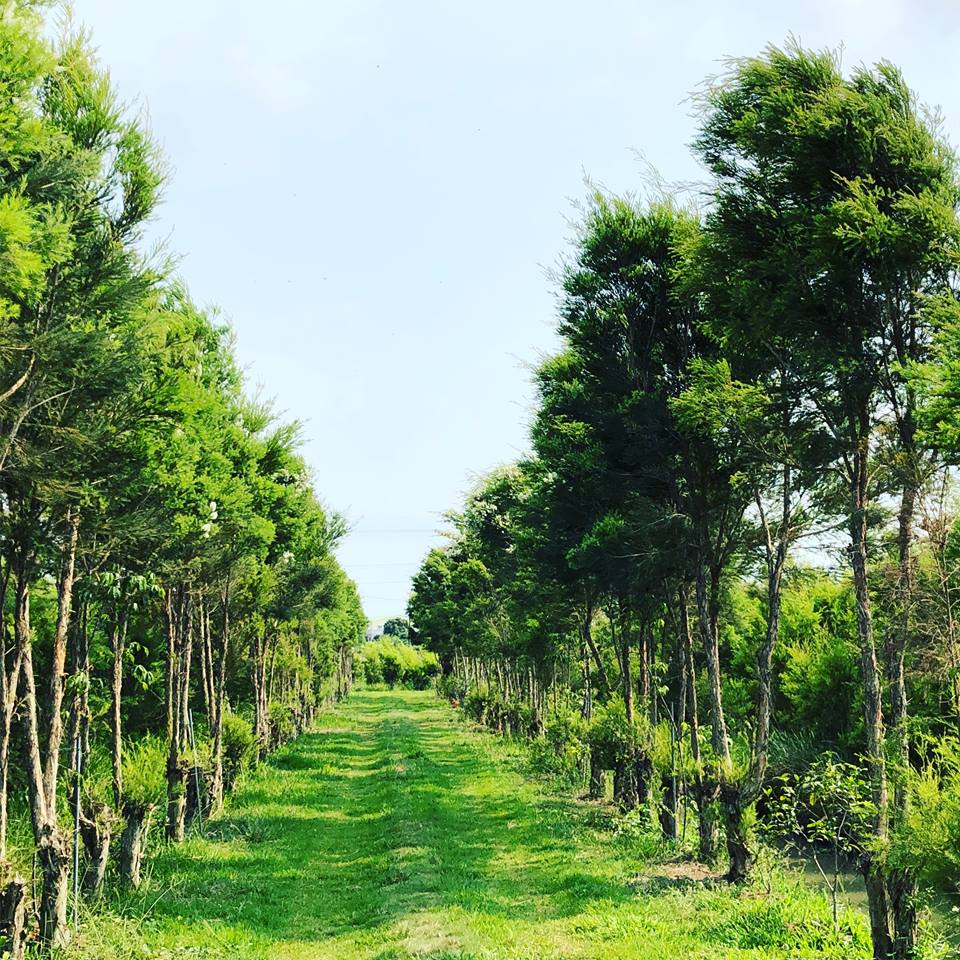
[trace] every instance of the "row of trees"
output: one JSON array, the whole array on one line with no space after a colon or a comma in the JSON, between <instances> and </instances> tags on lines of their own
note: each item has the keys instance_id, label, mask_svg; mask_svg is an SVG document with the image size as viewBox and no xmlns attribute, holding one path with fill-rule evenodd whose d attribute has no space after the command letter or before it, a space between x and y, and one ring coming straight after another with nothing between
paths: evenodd
<instances>
[{"instance_id":1,"label":"row of trees","mask_svg":"<svg viewBox=\"0 0 960 960\"><path fill-rule=\"evenodd\" d=\"M623 719L615 780L618 799L631 807L651 796L658 729L688 753L690 774L678 790L674 762L658 792L664 832L675 833L681 803L697 812L700 857L713 859L722 827L731 881L747 879L753 866L752 812L768 787L771 750L787 740L777 709L796 720L804 708L832 739L814 745L855 759L868 786L867 815L854 845L867 886L875 957L914 957L917 937L917 865L908 850L916 773L935 747L957 731L959 661L954 606L958 570L950 468L957 456L960 312L955 285L960 229L956 161L933 116L920 107L896 68L885 62L844 75L837 56L791 46L736 63L701 96L701 129L693 148L712 178L703 211L661 194L647 202L596 194L590 198L572 256L562 269L559 331L565 348L538 368L532 456L487 478L455 515L450 545L430 552L415 580L409 611L415 630L465 686L496 693L500 725L522 715L505 705L525 702L524 723L533 735L542 730L545 711L575 694L588 721L600 702L608 724L612 702ZM784 650L784 596L813 614ZM823 661L825 631L844 687L832 688ZM760 623L746 627L743 612L749 600Z\"/></svg>"},{"instance_id":2,"label":"row of trees","mask_svg":"<svg viewBox=\"0 0 960 960\"><path fill-rule=\"evenodd\" d=\"M3 940L14 958L22 954L28 914L37 913L40 940L56 946L67 940L72 819L80 819L94 893L102 888L113 824L123 824L122 867L129 881L138 882L142 846L158 797L143 787L145 762L165 787L165 834L172 842L184 838L191 789L195 809L219 807L225 788L225 742L247 721L257 755L307 724L322 697L343 695L351 680L351 653L366 627L356 590L332 555L345 524L321 506L298 448L298 427L277 421L268 404L245 393L226 324L194 304L162 255L144 250L141 230L156 207L166 171L144 123L122 106L84 36L68 29L57 42L47 41L38 3L11 0L0 5L0 710L0 851ZM40 876L38 903L30 905L21 870L33 851L6 841L27 818ZM107 789L97 792L93 772L105 768ZM159 736L162 749L146 749Z\"/></svg>"}]
</instances>

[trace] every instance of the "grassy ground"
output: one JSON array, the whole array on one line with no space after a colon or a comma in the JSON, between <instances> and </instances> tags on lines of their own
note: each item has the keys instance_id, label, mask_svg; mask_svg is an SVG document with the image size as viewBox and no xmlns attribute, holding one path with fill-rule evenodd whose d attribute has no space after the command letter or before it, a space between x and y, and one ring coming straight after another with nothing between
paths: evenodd
<instances>
[{"instance_id":1,"label":"grassy ground","mask_svg":"<svg viewBox=\"0 0 960 960\"><path fill-rule=\"evenodd\" d=\"M866 929L861 917L849 913L835 932L824 899L800 884L769 877L756 887L734 892L684 867L652 864L649 837L613 833L604 809L568 798L522 776L498 740L468 727L430 693L360 691L315 732L280 752L239 789L210 835L158 853L143 891L107 904L87 919L71 955L102 958L230 958L234 960L402 960L542 960L558 958L649 959L863 957Z\"/></svg>"}]
</instances>

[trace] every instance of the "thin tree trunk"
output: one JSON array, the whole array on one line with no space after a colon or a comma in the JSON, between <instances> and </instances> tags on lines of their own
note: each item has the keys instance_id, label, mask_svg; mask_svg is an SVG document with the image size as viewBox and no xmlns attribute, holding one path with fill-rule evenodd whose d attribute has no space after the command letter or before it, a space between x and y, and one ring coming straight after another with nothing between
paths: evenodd
<instances>
[{"instance_id":1,"label":"thin tree trunk","mask_svg":"<svg viewBox=\"0 0 960 960\"><path fill-rule=\"evenodd\" d=\"M910 636L913 583L912 551L914 535L913 526L917 495L917 484L911 475L903 486L899 515L898 536L898 574L896 615L892 631L888 632L885 654L890 704L890 730L896 756L891 816L895 827L901 824L909 814L910 800L909 783L910 747L904 663L905 653ZM888 888L887 895L892 924L894 960L912 960L916 953L918 930L916 899L917 885L915 877L909 867L888 871Z\"/></svg>"},{"instance_id":2,"label":"thin tree trunk","mask_svg":"<svg viewBox=\"0 0 960 960\"><path fill-rule=\"evenodd\" d=\"M719 655L719 570L710 569L709 593L707 583L707 568L702 561L698 566L696 586L697 606L710 690L712 745L715 754L720 761L728 766L730 762L729 740L722 703L722 686Z\"/></svg>"},{"instance_id":3,"label":"thin tree trunk","mask_svg":"<svg viewBox=\"0 0 960 960\"><path fill-rule=\"evenodd\" d=\"M111 624L110 635L110 643L113 656L111 682L111 716L112 776L114 801L117 809L121 809L123 797L122 750L122 690L123 668L126 628L126 612Z\"/></svg>"},{"instance_id":4,"label":"thin tree trunk","mask_svg":"<svg viewBox=\"0 0 960 960\"><path fill-rule=\"evenodd\" d=\"M214 811L219 810L223 800L223 760L222 739L223 717L227 660L229 652L230 625L229 610L231 583L230 571L228 569L223 596L223 614L221 628L220 646L215 664L211 661L213 688L212 742L213 766L211 785L211 803Z\"/></svg>"},{"instance_id":5,"label":"thin tree trunk","mask_svg":"<svg viewBox=\"0 0 960 960\"><path fill-rule=\"evenodd\" d=\"M880 677L874 639L868 577L867 521L869 414L864 405L858 412L859 440L853 459L854 473L851 486L852 506L850 519L851 555L857 614L865 728L867 743L866 756L875 811L873 835L882 847L889 834L889 803ZM875 856L867 854L862 865L867 891L875 960L887 960L892 948L890 911L882 865Z\"/></svg>"},{"instance_id":6,"label":"thin tree trunk","mask_svg":"<svg viewBox=\"0 0 960 960\"><path fill-rule=\"evenodd\" d=\"M168 649L171 655L168 662L168 734L166 835L171 841L178 842L183 840L185 833L186 783L188 769L185 754L188 723L188 699L192 634L192 604L188 587L182 586L177 589L177 604L168 604Z\"/></svg>"},{"instance_id":7,"label":"thin tree trunk","mask_svg":"<svg viewBox=\"0 0 960 960\"><path fill-rule=\"evenodd\" d=\"M12 725L17 699L17 691L20 677L22 654L18 648L13 655L13 661L9 674L2 677L3 695L2 711L0 710L0 771L0 866L6 863L7 853L9 777L9 759Z\"/></svg>"},{"instance_id":8,"label":"thin tree trunk","mask_svg":"<svg viewBox=\"0 0 960 960\"><path fill-rule=\"evenodd\" d=\"M705 863L712 863L716 858L719 839L713 800L714 789L704 778L700 740L699 714L693 637L690 623L686 591L685 586L681 591L680 611L688 681L687 705L689 720L691 755L695 772L692 793L697 809L698 831L698 859Z\"/></svg>"},{"instance_id":9,"label":"thin tree trunk","mask_svg":"<svg viewBox=\"0 0 960 960\"><path fill-rule=\"evenodd\" d=\"M80 834L87 860L83 878L83 886L87 895L92 898L98 898L103 892L116 814L107 805L97 804L84 810L80 820Z\"/></svg>"},{"instance_id":10,"label":"thin tree trunk","mask_svg":"<svg viewBox=\"0 0 960 960\"><path fill-rule=\"evenodd\" d=\"M79 526L79 514L67 511L68 538L62 552L60 578L58 586L58 612L53 642L50 671L49 713L44 781L45 800L48 810L55 810L59 770L60 750L63 738L63 726L62 705L66 683L67 641L72 609L72 599Z\"/></svg>"}]
</instances>

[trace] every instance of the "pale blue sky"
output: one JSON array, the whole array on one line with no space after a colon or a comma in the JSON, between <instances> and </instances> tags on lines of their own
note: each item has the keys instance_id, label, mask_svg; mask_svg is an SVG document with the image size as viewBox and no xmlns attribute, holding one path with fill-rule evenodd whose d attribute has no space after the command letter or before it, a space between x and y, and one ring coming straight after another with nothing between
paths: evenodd
<instances>
[{"instance_id":1,"label":"pale blue sky","mask_svg":"<svg viewBox=\"0 0 960 960\"><path fill-rule=\"evenodd\" d=\"M174 171L154 231L183 256L182 271L198 301L218 304L236 328L240 360L288 416L306 421L307 451L322 497L354 522L354 532L340 549L341 561L360 586L368 614L375 618L403 611L411 577L432 542L443 511L457 505L474 477L524 451L531 399L527 364L555 348L553 291L545 273L566 247L572 200L584 196L584 175L617 192L642 188L643 158L670 181L696 182L702 175L686 149L695 127L687 97L728 56L754 53L794 32L809 47L844 45L847 65L886 57L900 65L925 102L942 105L950 134L960 129L957 6L947 0L839 0L796 3L489 1L482 3L354 0L231 0L75 0L76 17L89 26L123 96L142 99Z\"/></svg>"}]
</instances>

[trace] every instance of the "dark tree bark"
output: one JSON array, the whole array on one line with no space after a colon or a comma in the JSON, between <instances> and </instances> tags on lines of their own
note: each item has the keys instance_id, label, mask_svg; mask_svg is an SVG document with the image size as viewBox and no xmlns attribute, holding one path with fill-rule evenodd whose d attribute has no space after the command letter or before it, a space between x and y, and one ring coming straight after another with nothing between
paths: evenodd
<instances>
[{"instance_id":1,"label":"dark tree bark","mask_svg":"<svg viewBox=\"0 0 960 960\"><path fill-rule=\"evenodd\" d=\"M698 831L698 859L704 863L711 863L716 859L719 837L716 813L714 807L716 788L705 779L701 763L700 730L693 637L689 617L686 588L682 588L680 596L680 610L688 690L686 699L690 734L691 756L695 770L694 781L690 791L697 811Z\"/></svg>"},{"instance_id":2,"label":"dark tree bark","mask_svg":"<svg viewBox=\"0 0 960 960\"><path fill-rule=\"evenodd\" d=\"M0 889L0 954L11 960L23 960L26 948L27 898L27 884L23 877L13 874Z\"/></svg>"},{"instance_id":3,"label":"dark tree bark","mask_svg":"<svg viewBox=\"0 0 960 960\"><path fill-rule=\"evenodd\" d=\"M85 809L80 820L80 834L86 857L86 862L83 877L83 887L86 894L93 899L102 895L104 886L114 828L117 818L113 810L104 804L96 804Z\"/></svg>"},{"instance_id":4,"label":"dark tree bark","mask_svg":"<svg viewBox=\"0 0 960 960\"><path fill-rule=\"evenodd\" d=\"M155 808L153 804L145 805L128 801L124 805L123 811L124 827L120 842L119 861L121 878L133 888L140 887L142 864L146 842Z\"/></svg>"}]
</instances>

